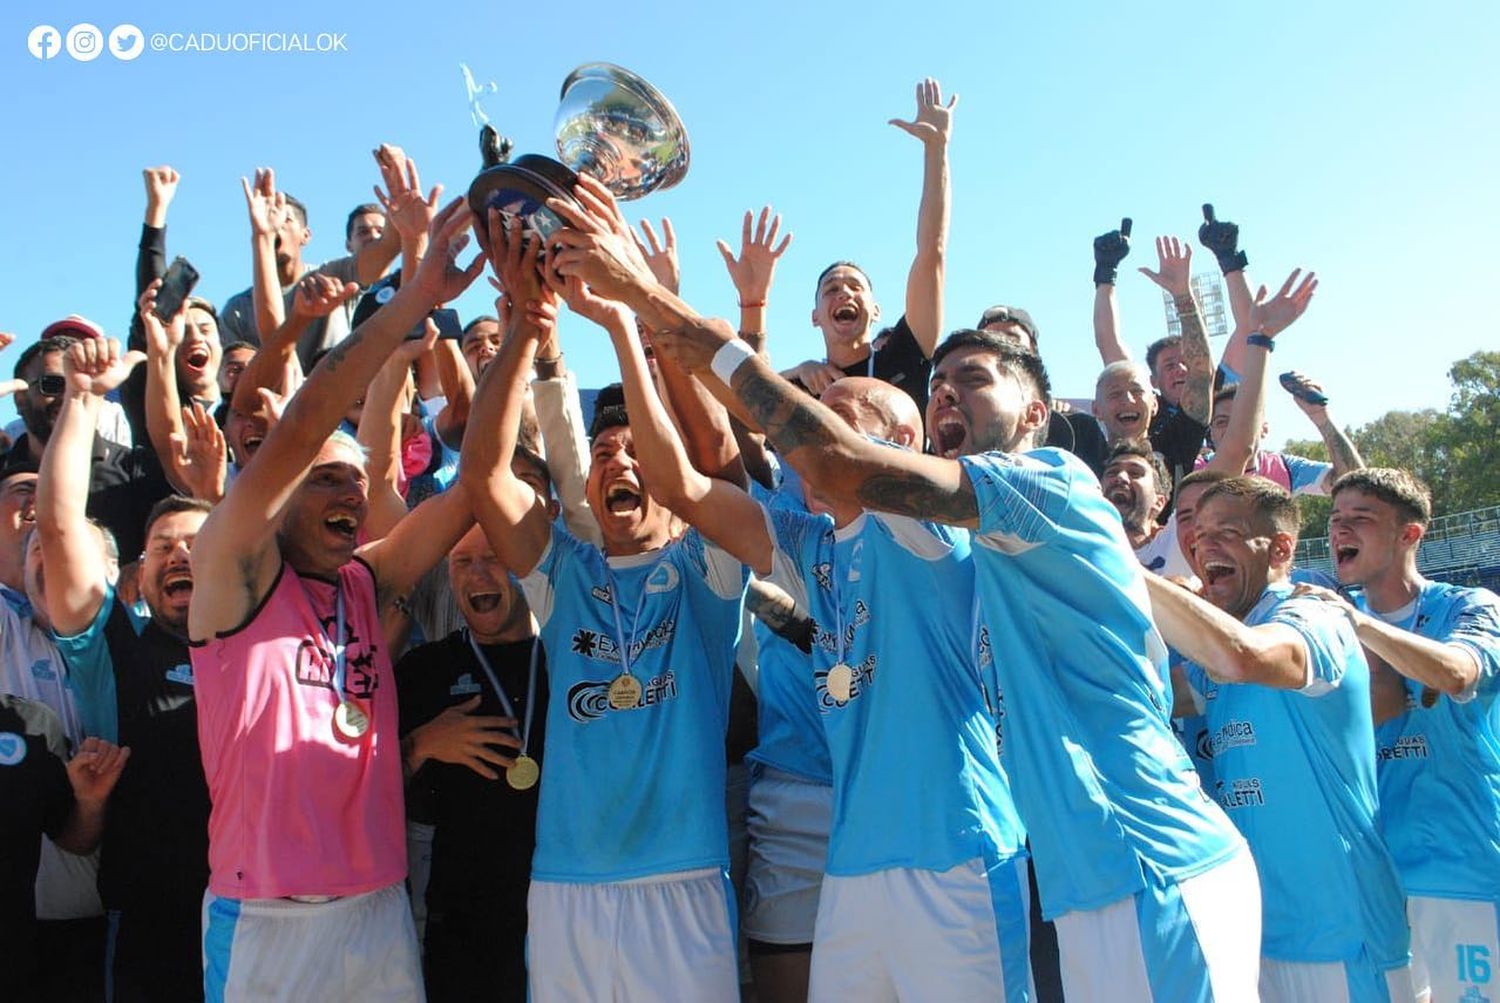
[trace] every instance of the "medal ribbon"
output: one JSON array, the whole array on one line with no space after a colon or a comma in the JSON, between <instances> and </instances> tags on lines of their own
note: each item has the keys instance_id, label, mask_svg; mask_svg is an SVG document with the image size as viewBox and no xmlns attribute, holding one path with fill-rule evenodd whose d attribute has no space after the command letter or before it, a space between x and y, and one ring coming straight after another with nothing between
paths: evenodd
<instances>
[{"instance_id":1,"label":"medal ribbon","mask_svg":"<svg viewBox=\"0 0 1500 1003\"><path fill-rule=\"evenodd\" d=\"M631 631L627 641L620 607L622 599L620 589L606 558L605 565L605 574L610 590L612 611L616 627L616 643L620 645L621 675L630 675L632 670L632 660L631 651L634 646L651 578L667 554L665 547L651 565L643 581L631 624Z\"/></svg>"},{"instance_id":2,"label":"medal ribbon","mask_svg":"<svg viewBox=\"0 0 1500 1003\"><path fill-rule=\"evenodd\" d=\"M836 658L835 665L848 665L846 658L847 644L852 644L852 638L846 643L841 595L840 578L837 555L838 540L834 530L828 530L834 538L834 544L830 552L830 584L831 596L834 605ZM848 666L852 671L853 666Z\"/></svg>"},{"instance_id":3,"label":"medal ribbon","mask_svg":"<svg viewBox=\"0 0 1500 1003\"><path fill-rule=\"evenodd\" d=\"M526 756L529 746L529 738L532 728L538 665L539 638L533 638L530 652L525 715L523 729L517 736L521 742L519 755ZM513 706L490 663L470 631L466 627L465 634L475 658L494 688L507 716L514 719L516 715Z\"/></svg>"}]
</instances>

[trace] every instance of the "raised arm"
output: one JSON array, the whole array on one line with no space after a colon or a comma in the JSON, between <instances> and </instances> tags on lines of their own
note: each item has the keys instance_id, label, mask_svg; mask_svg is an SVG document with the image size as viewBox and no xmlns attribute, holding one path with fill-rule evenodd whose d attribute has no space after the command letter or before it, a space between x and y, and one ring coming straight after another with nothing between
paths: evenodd
<instances>
[{"instance_id":1,"label":"raised arm","mask_svg":"<svg viewBox=\"0 0 1500 1003\"><path fill-rule=\"evenodd\" d=\"M1239 230L1235 223L1217 220L1212 204L1204 204L1202 208L1204 220L1198 231L1199 243L1214 254L1224 277L1235 327L1227 344L1220 364L1232 377L1239 378L1245 363L1245 338L1252 330L1248 325L1253 296L1245 272L1248 261L1246 254L1238 248Z\"/></svg>"},{"instance_id":2,"label":"raised arm","mask_svg":"<svg viewBox=\"0 0 1500 1003\"><path fill-rule=\"evenodd\" d=\"M1173 238L1157 238L1156 245L1159 257L1159 271L1143 267L1138 270L1171 295L1181 324L1182 361L1188 372L1180 400L1181 409L1200 424L1207 425L1211 419L1213 373L1214 369L1207 337L1196 300L1191 292L1191 245Z\"/></svg>"},{"instance_id":3,"label":"raised arm","mask_svg":"<svg viewBox=\"0 0 1500 1003\"><path fill-rule=\"evenodd\" d=\"M707 538L761 574L770 574L774 545L757 503L737 485L699 471L692 463L654 387L631 314L624 305L594 296L577 275L565 281L565 297L570 309L606 328L620 363L624 393L635 449L643 468L648 489L661 504L699 529Z\"/></svg>"},{"instance_id":4,"label":"raised arm","mask_svg":"<svg viewBox=\"0 0 1500 1003\"><path fill-rule=\"evenodd\" d=\"M251 228L252 260L252 309L255 333L262 342L270 338L284 320L284 305L276 266L275 251L276 233L287 210L285 195L275 189L273 168L255 168L254 181L241 177Z\"/></svg>"},{"instance_id":5,"label":"raised arm","mask_svg":"<svg viewBox=\"0 0 1500 1003\"><path fill-rule=\"evenodd\" d=\"M1228 424L1222 436L1215 436L1215 452L1209 467L1237 476L1243 473L1253 458L1264 416L1266 390L1265 379L1275 338L1305 312L1318 285L1315 273L1309 273L1298 282L1301 272L1298 268L1291 273L1275 297L1268 298L1265 286L1258 291L1246 320L1257 337L1245 344L1244 369Z\"/></svg>"},{"instance_id":6,"label":"raised arm","mask_svg":"<svg viewBox=\"0 0 1500 1003\"><path fill-rule=\"evenodd\" d=\"M456 199L434 218L430 252L412 282L404 285L392 300L327 354L289 404L256 455L202 527L193 547L194 568L207 572L198 576L190 622L190 637L201 638L239 626L267 592L280 565L274 535L283 508L326 439L411 328L437 304L457 297L477 276L484 262L481 254L462 270L453 261L465 242L470 213L462 199Z\"/></svg>"},{"instance_id":7,"label":"raised arm","mask_svg":"<svg viewBox=\"0 0 1500 1003\"><path fill-rule=\"evenodd\" d=\"M1276 623L1248 626L1184 588L1157 575L1143 575L1151 601L1153 618L1166 642L1218 682L1234 684L1250 683L1285 689L1301 689L1309 683L1309 656L1305 639L1291 627Z\"/></svg>"},{"instance_id":8,"label":"raised arm","mask_svg":"<svg viewBox=\"0 0 1500 1003\"><path fill-rule=\"evenodd\" d=\"M44 582L47 605L55 632L68 637L86 630L98 613L108 585L104 550L97 530L90 524L86 512L92 469L92 450L98 414L104 395L119 385L144 356L138 352L122 353L118 341L84 338L71 346L64 358L65 390L52 433L43 454L37 480L36 521L46 571Z\"/></svg>"},{"instance_id":9,"label":"raised arm","mask_svg":"<svg viewBox=\"0 0 1500 1003\"><path fill-rule=\"evenodd\" d=\"M176 353L184 338L187 302L183 302L177 314L164 324L155 314L156 299L162 280L156 279L149 283L138 299L137 322L143 333L146 353L145 414L148 437L169 482L179 491L188 491L188 480L182 467L182 457L173 441L174 437L182 438L184 432L176 376Z\"/></svg>"},{"instance_id":10,"label":"raised arm","mask_svg":"<svg viewBox=\"0 0 1500 1003\"><path fill-rule=\"evenodd\" d=\"M366 473L369 478L369 510L365 526L371 540L383 539L407 514L406 504L400 493L402 422L410 405L409 374L415 359L429 349L436 336L436 327L428 321L428 337L421 340L406 340L393 352L367 388L355 437L367 451Z\"/></svg>"},{"instance_id":11,"label":"raised arm","mask_svg":"<svg viewBox=\"0 0 1500 1003\"><path fill-rule=\"evenodd\" d=\"M716 242L737 294L740 313L740 335L757 352L765 354L766 313L777 262L791 244L794 235L789 231L777 242L782 220L779 214L773 216L771 205L766 205L761 210L757 219L749 209L744 213L739 257L735 256L726 242L722 240Z\"/></svg>"},{"instance_id":12,"label":"raised arm","mask_svg":"<svg viewBox=\"0 0 1500 1003\"><path fill-rule=\"evenodd\" d=\"M296 351L299 338L315 319L329 315L359 291L353 283L342 283L331 277L314 272L302 277L294 293L291 314L264 340L258 352L250 360L236 385L231 407L247 412L257 411L260 390L268 389L278 393L287 393L286 378L290 368L294 363L298 365Z\"/></svg>"},{"instance_id":13,"label":"raised arm","mask_svg":"<svg viewBox=\"0 0 1500 1003\"><path fill-rule=\"evenodd\" d=\"M146 205L141 242L139 247L136 269L136 291L137 297L156 279L160 278L166 271L165 244L165 233L168 209L174 198L180 177L177 171L168 165L143 169L146 191Z\"/></svg>"},{"instance_id":14,"label":"raised arm","mask_svg":"<svg viewBox=\"0 0 1500 1003\"><path fill-rule=\"evenodd\" d=\"M677 430L692 466L710 477L727 480L743 488L748 487L748 479L740 458L738 442L726 411L699 382L693 379L670 358L662 357L655 361L661 395L660 402ZM632 232L649 268L661 284L675 294L679 292L680 276L675 234L670 218L662 218L663 239L659 239L649 221L642 221L643 239ZM614 224L629 228L621 214Z\"/></svg>"},{"instance_id":15,"label":"raised arm","mask_svg":"<svg viewBox=\"0 0 1500 1003\"><path fill-rule=\"evenodd\" d=\"M1332 469L1324 474L1323 493L1329 493L1335 480L1349 471L1363 468L1365 463L1356 445L1331 417L1328 411L1328 399L1321 385L1298 372L1287 373L1290 384L1284 387L1293 397L1298 407L1316 427L1328 453Z\"/></svg>"},{"instance_id":16,"label":"raised arm","mask_svg":"<svg viewBox=\"0 0 1500 1003\"><path fill-rule=\"evenodd\" d=\"M1093 312L1093 323L1096 345L1104 365L1131 359L1128 347L1121 341L1118 306L1115 288L1119 264L1128 255L1132 221L1127 217L1121 220L1120 228L1096 237L1093 243L1095 292Z\"/></svg>"},{"instance_id":17,"label":"raised arm","mask_svg":"<svg viewBox=\"0 0 1500 1003\"><path fill-rule=\"evenodd\" d=\"M414 268L425 250L425 235L443 188L439 184L429 196L424 196L416 164L400 147L384 143L373 152L387 191L375 187L375 193L387 216L387 224L379 239L362 247L355 257L355 271L358 284L365 288L382 278L398 254L405 254L412 271L403 268L403 280L415 276Z\"/></svg>"},{"instance_id":18,"label":"raised arm","mask_svg":"<svg viewBox=\"0 0 1500 1003\"><path fill-rule=\"evenodd\" d=\"M907 323L924 356L931 358L942 332L945 259L950 209L948 146L952 123L952 114L958 100L956 93L944 105L940 85L933 77L916 84L917 113L914 121L891 119L890 123L921 140L924 149L922 194L919 206L915 256L907 281L905 311Z\"/></svg>"},{"instance_id":19,"label":"raised arm","mask_svg":"<svg viewBox=\"0 0 1500 1003\"><path fill-rule=\"evenodd\" d=\"M512 217L502 218L492 209L488 223L489 253L497 273L510 279L507 333L499 353L481 373L463 446L459 481L481 526L497 555L514 574L522 577L536 568L550 541L550 517L546 500L513 473L511 463L515 454L529 378L536 350L556 322L556 296L543 286L539 269L521 265L535 260L541 245L539 238L524 239Z\"/></svg>"}]
</instances>

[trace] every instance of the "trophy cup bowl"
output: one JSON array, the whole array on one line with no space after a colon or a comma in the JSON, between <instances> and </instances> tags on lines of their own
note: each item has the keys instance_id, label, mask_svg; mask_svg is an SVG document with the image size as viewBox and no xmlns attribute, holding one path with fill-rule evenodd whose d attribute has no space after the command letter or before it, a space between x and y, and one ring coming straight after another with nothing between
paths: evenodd
<instances>
[{"instance_id":1,"label":"trophy cup bowl","mask_svg":"<svg viewBox=\"0 0 1500 1003\"><path fill-rule=\"evenodd\" d=\"M545 237L566 224L543 204L549 196L571 201L577 171L597 178L621 200L630 200L677 184L685 175L690 158L687 133L671 103L653 86L629 70L607 63L589 63L575 69L563 82L554 126L559 161L536 154L525 154L510 162L486 167L472 182L467 198L475 214L475 230L483 237L490 208L520 217L527 228Z\"/></svg>"}]
</instances>

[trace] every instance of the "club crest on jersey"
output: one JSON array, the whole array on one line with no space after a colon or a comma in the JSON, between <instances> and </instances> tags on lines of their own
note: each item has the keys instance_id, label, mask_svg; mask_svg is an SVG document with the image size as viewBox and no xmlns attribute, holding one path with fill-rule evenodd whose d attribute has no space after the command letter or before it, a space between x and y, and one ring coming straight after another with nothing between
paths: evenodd
<instances>
[{"instance_id":1,"label":"club crest on jersey","mask_svg":"<svg viewBox=\"0 0 1500 1003\"><path fill-rule=\"evenodd\" d=\"M470 696L481 692L481 687L473 678L471 673L462 673L449 689L449 696Z\"/></svg>"},{"instance_id":2,"label":"club crest on jersey","mask_svg":"<svg viewBox=\"0 0 1500 1003\"><path fill-rule=\"evenodd\" d=\"M865 690L872 685L877 665L877 657L872 652L862 663L852 667L852 676L849 699L845 701L838 700L829 692L827 684L828 669L817 669L814 673L815 690L821 711L826 712L830 710L844 707L858 699Z\"/></svg>"},{"instance_id":3,"label":"club crest on jersey","mask_svg":"<svg viewBox=\"0 0 1500 1003\"><path fill-rule=\"evenodd\" d=\"M57 680L57 674L53 669L49 660L44 659L34 661L31 667L31 673L36 680L50 682Z\"/></svg>"},{"instance_id":4,"label":"club crest on jersey","mask_svg":"<svg viewBox=\"0 0 1500 1003\"><path fill-rule=\"evenodd\" d=\"M611 707L608 694L610 683L614 680L584 680L572 686L568 691L566 704L569 717L582 725L597 720L611 713L623 713L643 709L670 700L675 700L678 694L675 674L670 670L643 682L641 700L633 707L628 707L618 711Z\"/></svg>"},{"instance_id":5,"label":"club crest on jersey","mask_svg":"<svg viewBox=\"0 0 1500 1003\"><path fill-rule=\"evenodd\" d=\"M828 562L821 562L813 565L812 570L813 575L816 582L821 589L825 591L832 591L832 586L831 577L832 565Z\"/></svg>"},{"instance_id":6,"label":"club crest on jersey","mask_svg":"<svg viewBox=\"0 0 1500 1003\"><path fill-rule=\"evenodd\" d=\"M190 687L194 685L192 667L190 663L184 663L169 669L165 674L166 680Z\"/></svg>"},{"instance_id":7,"label":"club crest on jersey","mask_svg":"<svg viewBox=\"0 0 1500 1003\"><path fill-rule=\"evenodd\" d=\"M27 754L27 747L23 736L12 732L0 732L0 766L15 766L23 762Z\"/></svg>"}]
</instances>

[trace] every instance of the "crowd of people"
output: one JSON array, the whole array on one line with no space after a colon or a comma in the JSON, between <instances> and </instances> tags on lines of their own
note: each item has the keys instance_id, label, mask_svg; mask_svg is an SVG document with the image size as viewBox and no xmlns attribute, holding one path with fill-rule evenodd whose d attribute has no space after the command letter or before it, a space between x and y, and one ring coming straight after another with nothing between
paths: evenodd
<instances>
[{"instance_id":1,"label":"crowd of people","mask_svg":"<svg viewBox=\"0 0 1500 1003\"><path fill-rule=\"evenodd\" d=\"M1043 354L1057 350L1025 308L996 304L955 330L944 296L953 100L927 79L906 122L923 158L915 249L897 321L884 326L870 277L854 261L834 261L811 287L824 358L773 365L766 309L789 237L770 207L744 214L740 246L718 245L739 300L733 324L682 301L673 227L632 229L607 188L589 176L549 208L567 224L544 240L519 214L438 198L399 147L379 147L380 199L348 212L345 258L310 265L308 210L263 169L243 185L252 240L251 286L219 306L182 291L165 239L178 172L148 167L134 316L124 339L77 315L14 337L16 426L0 467L0 935L8 957L0 998L24 1000L1028 1001L1475 1001L1490 998L1500 944L1500 602L1493 593L1425 580L1417 565L1431 498L1408 472L1366 467L1311 378L1281 376L1328 448L1326 464L1264 448L1270 357L1315 297L1311 273L1253 291L1238 228L1205 205L1197 239L1223 272L1235 329L1215 361L1191 282L1192 244L1162 236L1143 275L1171 296L1182 331L1137 351L1122 334L1115 295L1132 221L1094 240L1094 334L1101 361L1090 414L1053 401ZM620 366L586 420L560 334L562 314L603 330ZM1295 567L1299 494L1331 495L1332 575ZM438 312L488 271L496 312L450 326Z\"/></svg>"}]
</instances>

